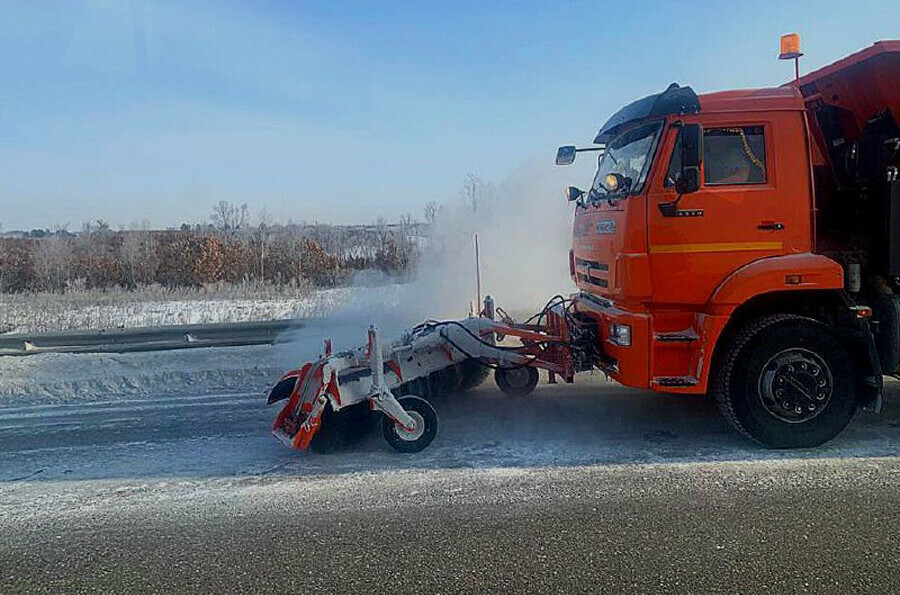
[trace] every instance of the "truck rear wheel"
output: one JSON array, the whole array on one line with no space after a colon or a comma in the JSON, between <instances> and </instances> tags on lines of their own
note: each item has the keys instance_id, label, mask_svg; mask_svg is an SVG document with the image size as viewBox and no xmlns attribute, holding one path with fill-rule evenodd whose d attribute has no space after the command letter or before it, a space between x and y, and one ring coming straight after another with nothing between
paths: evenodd
<instances>
[{"instance_id":1,"label":"truck rear wheel","mask_svg":"<svg viewBox=\"0 0 900 595\"><path fill-rule=\"evenodd\" d=\"M794 315L780 314L764 317L749 323L734 335L712 378L711 389L724 416L738 431L763 445L774 448L801 448L817 446L833 438L850 422L857 408L857 388L853 367L848 353L837 337L827 326L816 320Z\"/></svg>"}]
</instances>

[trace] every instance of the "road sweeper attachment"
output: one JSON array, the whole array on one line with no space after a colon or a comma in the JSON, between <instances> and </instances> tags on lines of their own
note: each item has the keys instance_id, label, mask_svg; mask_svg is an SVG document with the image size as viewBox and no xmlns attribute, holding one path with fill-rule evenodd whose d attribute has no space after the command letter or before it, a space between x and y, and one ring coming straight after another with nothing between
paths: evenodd
<instances>
[{"instance_id":1,"label":"road sweeper attachment","mask_svg":"<svg viewBox=\"0 0 900 595\"><path fill-rule=\"evenodd\" d=\"M524 323L516 323L500 309L496 309L489 295L480 314L459 320L426 322L407 331L400 339L383 345L377 326L370 326L366 346L348 352L331 353L330 341L326 340L324 355L296 370L286 373L269 393L268 404L288 399L274 422L273 434L291 448L326 450L365 431L374 413L380 412L383 437L391 447L400 452L417 452L427 447L438 433L438 419L430 400L438 396L472 388L484 381L490 369L495 370L495 381L504 393L515 397L531 394L538 381L538 369L546 369L551 384L559 377L572 383L575 372L592 368L595 363L596 336L589 325L577 324L570 311L571 302L560 296L555 297L537 314Z\"/></svg>"}]
</instances>

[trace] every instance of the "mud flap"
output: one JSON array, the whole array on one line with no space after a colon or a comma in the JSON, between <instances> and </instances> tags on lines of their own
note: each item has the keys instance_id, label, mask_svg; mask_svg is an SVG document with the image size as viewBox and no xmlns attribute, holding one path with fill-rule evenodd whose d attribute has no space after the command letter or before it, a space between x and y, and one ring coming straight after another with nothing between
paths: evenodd
<instances>
[{"instance_id":1,"label":"mud flap","mask_svg":"<svg viewBox=\"0 0 900 595\"><path fill-rule=\"evenodd\" d=\"M873 335L867 322L863 320L855 320L853 327L844 326L841 330L842 336L853 354L854 364L859 369L861 396L860 406L863 410L881 414L883 403L883 372L877 347Z\"/></svg>"}]
</instances>

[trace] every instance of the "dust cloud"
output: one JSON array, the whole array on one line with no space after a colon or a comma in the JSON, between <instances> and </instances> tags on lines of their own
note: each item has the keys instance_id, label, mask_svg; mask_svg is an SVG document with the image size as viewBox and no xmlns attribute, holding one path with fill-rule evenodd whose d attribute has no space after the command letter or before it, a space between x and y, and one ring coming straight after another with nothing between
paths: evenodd
<instances>
[{"instance_id":1,"label":"dust cloud","mask_svg":"<svg viewBox=\"0 0 900 595\"><path fill-rule=\"evenodd\" d=\"M405 329L430 319L455 319L465 317L476 298L474 235L478 233L481 261L482 295L493 295L497 304L514 315L536 313L553 294L569 294L575 289L569 275L568 260L573 206L564 199L562 189L571 179L573 172L559 169L549 163L525 164L503 181L496 183L484 181L471 175L466 178L456 198L439 206L427 244L423 249L414 279L410 283L397 284L370 272L359 277L349 299L326 318L312 321L289 337L285 350L296 364L316 358L322 351L322 337L331 337L336 350L352 349L364 343L369 324L378 324L385 339L397 338Z\"/></svg>"}]
</instances>

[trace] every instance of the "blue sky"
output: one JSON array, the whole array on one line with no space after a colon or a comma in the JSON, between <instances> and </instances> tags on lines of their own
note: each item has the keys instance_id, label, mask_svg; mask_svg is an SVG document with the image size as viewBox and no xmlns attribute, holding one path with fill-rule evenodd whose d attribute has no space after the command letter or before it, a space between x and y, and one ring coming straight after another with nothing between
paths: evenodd
<instances>
[{"instance_id":1,"label":"blue sky","mask_svg":"<svg viewBox=\"0 0 900 595\"><path fill-rule=\"evenodd\" d=\"M408 212L420 217L426 201L452 199L468 171L499 181L526 167L546 167L560 142L587 143L610 112L634 98L660 90L675 80L701 91L781 84L793 74L790 64L776 60L780 34L797 30L803 35L804 71L821 66L880 39L900 37L895 2L575 2L343 2L70 0L1 0L0 42L0 219L5 229L55 226L102 218L119 227L145 219L159 227L206 220L215 200L234 200L294 221L367 222ZM584 167L569 175L587 177Z\"/></svg>"}]
</instances>

